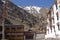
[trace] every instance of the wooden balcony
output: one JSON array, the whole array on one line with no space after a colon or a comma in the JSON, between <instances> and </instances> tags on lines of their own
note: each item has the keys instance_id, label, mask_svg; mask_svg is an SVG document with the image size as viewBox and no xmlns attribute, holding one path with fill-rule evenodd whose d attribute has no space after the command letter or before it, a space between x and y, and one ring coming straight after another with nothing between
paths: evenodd
<instances>
[{"instance_id":1,"label":"wooden balcony","mask_svg":"<svg viewBox=\"0 0 60 40\"><path fill-rule=\"evenodd\" d=\"M9 33L10 32L10 28L5 28L5 32L7 33L8 32Z\"/></svg>"},{"instance_id":2,"label":"wooden balcony","mask_svg":"<svg viewBox=\"0 0 60 40\"><path fill-rule=\"evenodd\" d=\"M16 29L16 31L14 32L19 33L23 33L24 31L24 29Z\"/></svg>"},{"instance_id":3,"label":"wooden balcony","mask_svg":"<svg viewBox=\"0 0 60 40\"><path fill-rule=\"evenodd\" d=\"M5 30L6 35L5 35L8 40L24 40L24 26L19 25L21 26L16 25L18 26L14 25L9 25L11 26L7 26L6 25Z\"/></svg>"},{"instance_id":4,"label":"wooden balcony","mask_svg":"<svg viewBox=\"0 0 60 40\"><path fill-rule=\"evenodd\" d=\"M18 36L14 39L18 39L23 40L24 38L24 36Z\"/></svg>"},{"instance_id":5,"label":"wooden balcony","mask_svg":"<svg viewBox=\"0 0 60 40\"><path fill-rule=\"evenodd\" d=\"M16 26L10 26L12 27L9 26L7 27L5 27L5 32L10 33L20 33L24 32L24 27L20 26L22 27Z\"/></svg>"},{"instance_id":6,"label":"wooden balcony","mask_svg":"<svg viewBox=\"0 0 60 40\"><path fill-rule=\"evenodd\" d=\"M7 39L14 40L24 40L24 36L22 35L17 35L19 36L15 35L10 35L6 36Z\"/></svg>"}]
</instances>

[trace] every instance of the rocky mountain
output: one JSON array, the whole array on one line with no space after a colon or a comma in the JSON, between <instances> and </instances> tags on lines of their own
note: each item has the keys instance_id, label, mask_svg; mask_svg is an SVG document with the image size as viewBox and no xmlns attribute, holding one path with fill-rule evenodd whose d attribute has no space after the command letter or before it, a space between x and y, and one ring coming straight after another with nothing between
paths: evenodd
<instances>
[{"instance_id":1,"label":"rocky mountain","mask_svg":"<svg viewBox=\"0 0 60 40\"><path fill-rule=\"evenodd\" d=\"M21 7L29 13L38 18L40 19L36 21L38 21L38 23L31 28L32 30L42 33L40 32L42 29L46 30L47 22L47 14L49 10L48 8L39 7L33 6L28 6L24 7Z\"/></svg>"},{"instance_id":2,"label":"rocky mountain","mask_svg":"<svg viewBox=\"0 0 60 40\"><path fill-rule=\"evenodd\" d=\"M7 12L5 17L10 23L14 25L20 25L21 24L25 25L25 29L27 29L29 27L29 29L33 30L33 31L35 31L35 32L40 32L41 33L40 31L41 31L42 29L45 30L46 29L47 22L46 19L47 19L47 14L49 10L47 8L37 7L36 6L29 6L29 7L27 6L27 7L19 7L12 3L12 2L8 1ZM2 12L1 8L2 9L3 6L0 8L1 11ZM1 15L2 13L0 13ZM1 18L0 19L1 19ZM2 20L1 20L2 21ZM7 21L6 22L7 22ZM44 28L44 29L43 28Z\"/></svg>"},{"instance_id":3,"label":"rocky mountain","mask_svg":"<svg viewBox=\"0 0 60 40\"><path fill-rule=\"evenodd\" d=\"M27 11L22 8L17 6L13 3L9 1L8 2L7 11L5 15L5 19L9 21L12 25L19 25L23 24L26 28L31 27L33 27L33 25L37 24L39 19L31 14L27 12ZM1 7L0 5L0 16L1 14L0 19L0 23L2 23L2 17L3 9L4 5L3 7L4 3ZM8 21L4 21L6 22ZM9 23L7 23L7 24L8 24Z\"/></svg>"},{"instance_id":4,"label":"rocky mountain","mask_svg":"<svg viewBox=\"0 0 60 40\"><path fill-rule=\"evenodd\" d=\"M22 8L31 14L32 14L36 17L40 17L41 14L47 14L49 10L48 8L39 7L35 6L25 6L27 7L22 7Z\"/></svg>"}]
</instances>

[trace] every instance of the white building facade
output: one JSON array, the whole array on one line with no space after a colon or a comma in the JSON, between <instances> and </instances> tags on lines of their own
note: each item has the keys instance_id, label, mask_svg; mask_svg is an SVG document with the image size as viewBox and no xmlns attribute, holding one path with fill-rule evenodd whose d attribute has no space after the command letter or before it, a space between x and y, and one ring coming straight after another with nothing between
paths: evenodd
<instances>
[{"instance_id":1,"label":"white building facade","mask_svg":"<svg viewBox=\"0 0 60 40\"><path fill-rule=\"evenodd\" d=\"M50 9L49 13L48 14L47 22L48 22L46 35L45 38L60 38L60 0L54 0L54 2L51 8Z\"/></svg>"}]
</instances>

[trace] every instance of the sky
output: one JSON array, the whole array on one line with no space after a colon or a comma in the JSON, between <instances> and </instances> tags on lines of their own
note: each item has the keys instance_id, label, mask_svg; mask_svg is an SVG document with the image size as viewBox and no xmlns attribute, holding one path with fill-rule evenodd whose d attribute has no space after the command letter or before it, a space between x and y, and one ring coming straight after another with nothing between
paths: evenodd
<instances>
[{"instance_id":1,"label":"sky","mask_svg":"<svg viewBox=\"0 0 60 40\"><path fill-rule=\"evenodd\" d=\"M43 7L50 8L54 1L55 0L9 0L18 6L34 6Z\"/></svg>"}]
</instances>

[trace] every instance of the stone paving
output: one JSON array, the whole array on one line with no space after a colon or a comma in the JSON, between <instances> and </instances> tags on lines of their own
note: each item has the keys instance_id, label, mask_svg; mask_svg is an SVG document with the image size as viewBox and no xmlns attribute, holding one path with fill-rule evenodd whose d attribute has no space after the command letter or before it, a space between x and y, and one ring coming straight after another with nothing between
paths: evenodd
<instances>
[{"instance_id":1,"label":"stone paving","mask_svg":"<svg viewBox=\"0 0 60 40\"><path fill-rule=\"evenodd\" d=\"M39 38L41 39L35 39L38 40L60 40L60 38L53 38L43 39Z\"/></svg>"},{"instance_id":2,"label":"stone paving","mask_svg":"<svg viewBox=\"0 0 60 40\"><path fill-rule=\"evenodd\" d=\"M49 38L45 39L45 34L37 34L36 36L36 40L60 40L60 38L56 37L57 38Z\"/></svg>"}]
</instances>

